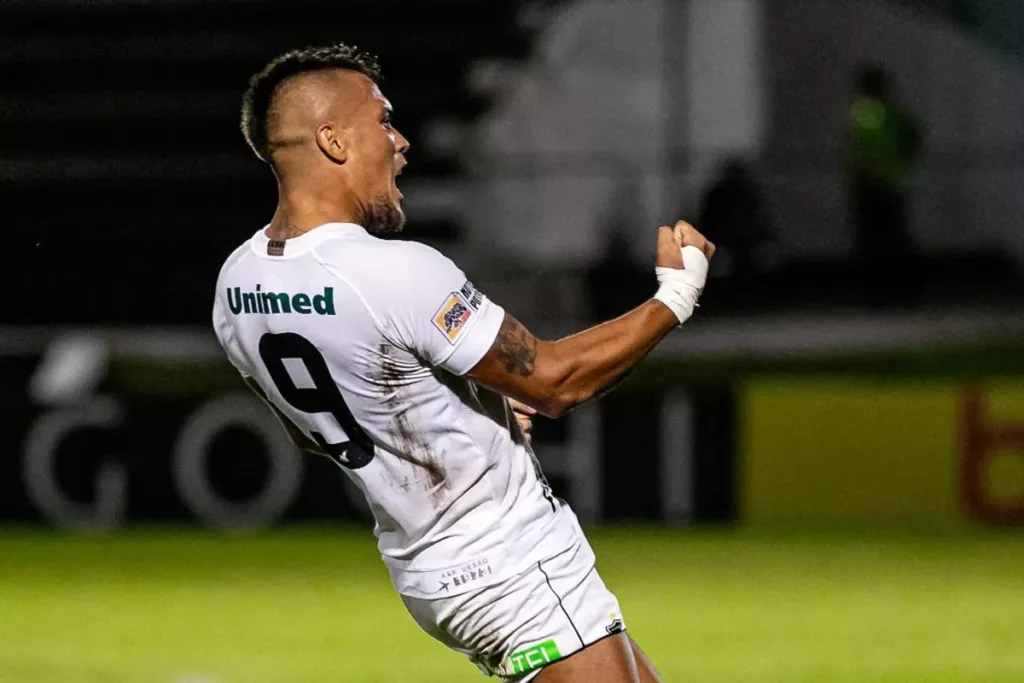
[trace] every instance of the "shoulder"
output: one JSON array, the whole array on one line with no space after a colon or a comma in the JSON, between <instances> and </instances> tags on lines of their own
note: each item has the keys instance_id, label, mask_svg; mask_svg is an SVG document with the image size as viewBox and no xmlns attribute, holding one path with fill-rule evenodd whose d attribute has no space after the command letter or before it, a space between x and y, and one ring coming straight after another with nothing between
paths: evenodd
<instances>
[{"instance_id":1,"label":"shoulder","mask_svg":"<svg viewBox=\"0 0 1024 683\"><path fill-rule=\"evenodd\" d=\"M385 240L369 236L356 242L343 239L331 239L316 247L315 255L321 266L331 273L358 288L368 287L400 290L415 286L431 279L451 279L453 272L462 277L462 272L453 261L432 247L416 242L404 240Z\"/></svg>"},{"instance_id":2,"label":"shoulder","mask_svg":"<svg viewBox=\"0 0 1024 683\"><path fill-rule=\"evenodd\" d=\"M326 265L355 262L366 263L368 259L376 265L381 261L405 265L418 266L452 262L436 249L418 242L394 239L386 240L370 235L355 241L341 237L327 240L315 248L317 258Z\"/></svg>"},{"instance_id":3,"label":"shoulder","mask_svg":"<svg viewBox=\"0 0 1024 683\"><path fill-rule=\"evenodd\" d=\"M372 237L354 242L350 240L330 240L318 246L316 256L321 267L348 287L362 302L372 317L385 327L395 324L411 324L410 321L430 321L432 315L456 292L466 285L466 275L448 258L434 248L416 242L401 240L384 240Z\"/></svg>"},{"instance_id":4,"label":"shoulder","mask_svg":"<svg viewBox=\"0 0 1024 683\"><path fill-rule=\"evenodd\" d=\"M409 241L392 241L396 269L401 271L403 278L414 279L418 282L422 282L423 278L435 278L446 279L457 273L457 277L464 277L460 268L449 258L436 249L420 243Z\"/></svg>"},{"instance_id":5,"label":"shoulder","mask_svg":"<svg viewBox=\"0 0 1024 683\"><path fill-rule=\"evenodd\" d=\"M229 255L222 265L219 271L216 283L214 295L214 313L216 319L220 314L220 309L223 304L222 298L226 295L227 282L229 282L233 271L237 269L239 265L250 251L249 240L246 240Z\"/></svg>"},{"instance_id":6,"label":"shoulder","mask_svg":"<svg viewBox=\"0 0 1024 683\"><path fill-rule=\"evenodd\" d=\"M252 239L247 239L242 244L235 248L225 260L220 269L218 275L218 283L220 283L225 277L231 271L250 253L251 249L250 243Z\"/></svg>"}]
</instances>

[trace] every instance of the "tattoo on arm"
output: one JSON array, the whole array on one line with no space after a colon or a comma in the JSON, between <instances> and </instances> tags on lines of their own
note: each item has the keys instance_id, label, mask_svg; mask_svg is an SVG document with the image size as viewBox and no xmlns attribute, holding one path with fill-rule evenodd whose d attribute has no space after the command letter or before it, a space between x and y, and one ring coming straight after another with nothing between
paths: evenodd
<instances>
[{"instance_id":1,"label":"tattoo on arm","mask_svg":"<svg viewBox=\"0 0 1024 683\"><path fill-rule=\"evenodd\" d=\"M533 373L537 350L537 340L520 322L510 315L506 314L494 345L498 357L505 367L507 372L523 377L530 377Z\"/></svg>"}]
</instances>

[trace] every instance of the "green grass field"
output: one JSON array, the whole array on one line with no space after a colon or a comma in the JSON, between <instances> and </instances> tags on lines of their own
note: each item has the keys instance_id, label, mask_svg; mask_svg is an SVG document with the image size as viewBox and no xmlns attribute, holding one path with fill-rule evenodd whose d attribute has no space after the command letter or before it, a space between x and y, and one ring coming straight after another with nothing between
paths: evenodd
<instances>
[{"instance_id":1,"label":"green grass field","mask_svg":"<svg viewBox=\"0 0 1024 683\"><path fill-rule=\"evenodd\" d=\"M420 633L391 589L367 531L299 529L249 536L226 536L197 532L152 531L106 536L69 536L16 531L0 533L0 683L230 683L389 682L455 683L487 680L470 664ZM605 580L620 597L631 632L670 682L728 683L1007 683L1024 681L1024 534L979 535L964 538L889 535L759 534L748 532L689 532L613 529L591 533Z\"/></svg>"}]
</instances>

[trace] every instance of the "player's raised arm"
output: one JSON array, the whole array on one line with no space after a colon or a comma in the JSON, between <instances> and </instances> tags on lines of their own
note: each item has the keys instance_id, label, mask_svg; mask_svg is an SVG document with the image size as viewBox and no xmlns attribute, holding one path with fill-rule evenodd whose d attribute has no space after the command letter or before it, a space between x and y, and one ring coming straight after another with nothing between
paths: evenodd
<instances>
[{"instance_id":1,"label":"player's raised arm","mask_svg":"<svg viewBox=\"0 0 1024 683\"><path fill-rule=\"evenodd\" d=\"M549 417L556 417L609 389L650 352L665 335L691 315L706 278L708 263L716 248L691 226L680 221L674 229L662 227L658 235L657 275L661 286L653 298L623 316L554 342L540 341L507 312L492 347L467 375L474 381L523 402Z\"/></svg>"}]
</instances>

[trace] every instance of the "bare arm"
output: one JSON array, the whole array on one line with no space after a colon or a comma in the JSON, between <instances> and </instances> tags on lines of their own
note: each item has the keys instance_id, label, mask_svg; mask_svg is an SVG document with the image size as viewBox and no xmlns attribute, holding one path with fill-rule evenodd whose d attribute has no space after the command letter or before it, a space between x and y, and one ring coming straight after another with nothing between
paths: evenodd
<instances>
[{"instance_id":1,"label":"bare arm","mask_svg":"<svg viewBox=\"0 0 1024 683\"><path fill-rule=\"evenodd\" d=\"M506 315L495 341L486 355L467 375L476 382L525 403L548 417L556 417L609 389L644 358L680 322L676 315L660 301L652 299L620 317L555 342L540 341L511 315ZM700 247L709 258L715 248L692 228L686 225L690 232L677 230L674 239L671 231L665 228L659 236L659 266L682 268L681 243Z\"/></svg>"},{"instance_id":2,"label":"bare arm","mask_svg":"<svg viewBox=\"0 0 1024 683\"><path fill-rule=\"evenodd\" d=\"M468 374L474 381L519 400L549 417L556 417L610 388L647 355L662 338L678 324L676 316L660 302L651 300L621 317L555 342L539 341L515 318L507 314L492 348Z\"/></svg>"}]
</instances>

